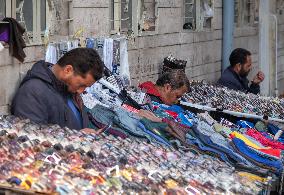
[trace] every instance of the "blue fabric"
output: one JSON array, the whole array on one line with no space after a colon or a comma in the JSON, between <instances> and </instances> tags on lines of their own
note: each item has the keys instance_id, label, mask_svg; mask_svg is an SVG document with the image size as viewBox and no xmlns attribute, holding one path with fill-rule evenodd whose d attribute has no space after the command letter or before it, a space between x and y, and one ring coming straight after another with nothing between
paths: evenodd
<instances>
[{"instance_id":1,"label":"blue fabric","mask_svg":"<svg viewBox=\"0 0 284 195\"><path fill-rule=\"evenodd\" d=\"M72 98L70 97L67 98L67 103L69 107L72 111L73 113L80 125L81 129L83 128L83 120L81 115L79 111L76 107L74 103Z\"/></svg>"},{"instance_id":2,"label":"blue fabric","mask_svg":"<svg viewBox=\"0 0 284 195\"><path fill-rule=\"evenodd\" d=\"M92 48L93 49L95 45L95 40L92 38L87 38L86 41L86 47L88 48Z\"/></svg>"},{"instance_id":3,"label":"blue fabric","mask_svg":"<svg viewBox=\"0 0 284 195\"><path fill-rule=\"evenodd\" d=\"M160 104L156 102L153 102L153 104L160 107L161 109L175 112L177 113L184 112L184 108L183 110L180 106L175 105L169 106L164 104Z\"/></svg>"},{"instance_id":4,"label":"blue fabric","mask_svg":"<svg viewBox=\"0 0 284 195\"><path fill-rule=\"evenodd\" d=\"M273 124L269 123L267 127L269 132L274 135L280 130L282 130L280 128ZM279 137L277 141L284 143L284 133L281 133L283 134Z\"/></svg>"},{"instance_id":5,"label":"blue fabric","mask_svg":"<svg viewBox=\"0 0 284 195\"><path fill-rule=\"evenodd\" d=\"M192 127L195 119L196 119L196 116L192 113L188 111L186 111L181 107L177 105L168 106L168 105L161 104L154 102L152 103L157 106L162 110L165 111L165 110L174 112L178 114L176 120L180 123L187 126ZM191 119L193 120L190 120Z\"/></svg>"},{"instance_id":6,"label":"blue fabric","mask_svg":"<svg viewBox=\"0 0 284 195\"><path fill-rule=\"evenodd\" d=\"M267 126L269 132L274 135L280 130L282 130L280 128L273 124L269 123ZM284 137L283 133L280 137L284 138Z\"/></svg>"},{"instance_id":7,"label":"blue fabric","mask_svg":"<svg viewBox=\"0 0 284 195\"><path fill-rule=\"evenodd\" d=\"M236 138L233 138L233 143L239 152L246 156L248 160L252 159L252 160L262 164L269 167L276 169L277 174L278 173L281 173L283 169L283 165L282 165L281 161L277 160L270 160L267 158L265 158L260 155L253 150L245 144L245 142L240 139Z\"/></svg>"},{"instance_id":8,"label":"blue fabric","mask_svg":"<svg viewBox=\"0 0 284 195\"><path fill-rule=\"evenodd\" d=\"M214 149L215 148L205 146L199 139L195 138L189 134L187 134L187 143L191 145L195 145L199 147L199 149L200 149L205 152L206 151L211 152L218 155L223 161L231 163L230 162L230 161L225 154L219 151Z\"/></svg>"},{"instance_id":9,"label":"blue fabric","mask_svg":"<svg viewBox=\"0 0 284 195\"><path fill-rule=\"evenodd\" d=\"M252 166L254 165L240 155L234 152L234 151L230 146L228 142L224 139L222 142L222 140L213 138L214 134L219 134L215 132L212 132L212 137L209 136L204 134L195 126L192 127L194 128L192 128L194 132L200 140L201 141L206 145L212 148L213 148L221 153L222 153L231 159L230 162L229 160L226 162L229 162L232 164L238 163L242 163L248 166ZM220 138L222 137L223 139L222 135Z\"/></svg>"},{"instance_id":10,"label":"blue fabric","mask_svg":"<svg viewBox=\"0 0 284 195\"><path fill-rule=\"evenodd\" d=\"M151 131L146 129L144 125L140 122L138 123L138 127L142 129L143 131L151 136L159 142L167 146L171 146L171 144L166 140L156 134Z\"/></svg>"},{"instance_id":11,"label":"blue fabric","mask_svg":"<svg viewBox=\"0 0 284 195\"><path fill-rule=\"evenodd\" d=\"M188 117L182 113L179 113L178 116L178 120L181 124L191 127L193 126L193 121L190 121Z\"/></svg>"},{"instance_id":12,"label":"blue fabric","mask_svg":"<svg viewBox=\"0 0 284 195\"><path fill-rule=\"evenodd\" d=\"M239 120L239 122L238 120L236 124L242 128L254 128L254 124L250 122L242 120Z\"/></svg>"},{"instance_id":13,"label":"blue fabric","mask_svg":"<svg viewBox=\"0 0 284 195\"><path fill-rule=\"evenodd\" d=\"M166 109L167 110L172 111L178 113L184 112L184 108L183 110L180 106L174 105L171 106Z\"/></svg>"},{"instance_id":14,"label":"blue fabric","mask_svg":"<svg viewBox=\"0 0 284 195\"><path fill-rule=\"evenodd\" d=\"M106 125L111 124L113 124L112 129L125 133L128 135L135 136L135 137L148 138L151 142L151 140L150 136L138 127L138 123L140 118L138 117L134 114L124 109L119 107L111 109L112 108L107 108L101 105L96 105L91 111L92 116L96 119L95 120L101 123Z\"/></svg>"}]
</instances>

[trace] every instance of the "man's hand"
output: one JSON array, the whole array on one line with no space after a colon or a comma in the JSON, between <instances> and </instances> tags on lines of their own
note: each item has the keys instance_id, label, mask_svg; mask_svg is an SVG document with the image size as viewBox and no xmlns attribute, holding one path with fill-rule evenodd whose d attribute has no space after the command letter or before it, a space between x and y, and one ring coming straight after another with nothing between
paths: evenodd
<instances>
[{"instance_id":1,"label":"man's hand","mask_svg":"<svg viewBox=\"0 0 284 195\"><path fill-rule=\"evenodd\" d=\"M148 119L154 122L162 122L162 119L159 118L154 115L155 114L147 110L139 110L139 112L137 114L138 116L147 118Z\"/></svg>"},{"instance_id":2,"label":"man's hand","mask_svg":"<svg viewBox=\"0 0 284 195\"><path fill-rule=\"evenodd\" d=\"M252 81L252 83L257 84L259 84L264 80L265 76L263 72L261 71L259 71L255 76Z\"/></svg>"}]
</instances>

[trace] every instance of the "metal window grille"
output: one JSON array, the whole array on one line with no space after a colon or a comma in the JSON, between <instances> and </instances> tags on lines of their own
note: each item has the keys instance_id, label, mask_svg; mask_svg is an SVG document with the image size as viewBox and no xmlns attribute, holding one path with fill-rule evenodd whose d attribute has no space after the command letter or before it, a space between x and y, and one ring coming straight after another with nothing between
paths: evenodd
<instances>
[{"instance_id":1,"label":"metal window grille","mask_svg":"<svg viewBox=\"0 0 284 195\"><path fill-rule=\"evenodd\" d=\"M214 11L213 10L214 4L213 0L184 0L184 20L183 29L197 31L210 30L212 27L212 23Z\"/></svg>"},{"instance_id":2,"label":"metal window grille","mask_svg":"<svg viewBox=\"0 0 284 195\"><path fill-rule=\"evenodd\" d=\"M120 32L127 32L132 29L132 0L111 0L111 16L110 20L111 26L111 31L115 33Z\"/></svg>"},{"instance_id":3,"label":"metal window grille","mask_svg":"<svg viewBox=\"0 0 284 195\"><path fill-rule=\"evenodd\" d=\"M253 26L254 24L258 22L258 4L259 0L236 0L235 3L235 23L237 27L249 26Z\"/></svg>"}]
</instances>

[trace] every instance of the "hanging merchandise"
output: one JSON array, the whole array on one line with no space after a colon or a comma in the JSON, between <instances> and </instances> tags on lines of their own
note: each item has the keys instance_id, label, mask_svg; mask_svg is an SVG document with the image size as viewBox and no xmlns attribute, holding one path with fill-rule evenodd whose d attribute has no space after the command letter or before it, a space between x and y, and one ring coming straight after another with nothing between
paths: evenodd
<instances>
[{"instance_id":1,"label":"hanging merchandise","mask_svg":"<svg viewBox=\"0 0 284 195\"><path fill-rule=\"evenodd\" d=\"M79 40L70 40L68 41L52 42L48 44L46 51L45 57L45 61L50 63L52 64L56 64L59 59L66 53L71 50L79 47Z\"/></svg>"},{"instance_id":2,"label":"hanging merchandise","mask_svg":"<svg viewBox=\"0 0 284 195\"><path fill-rule=\"evenodd\" d=\"M26 55L24 51L24 49L26 46L26 44L23 38L24 32L25 34L26 29L22 27L20 23L15 19L6 17L0 23L0 41L3 41L8 43L9 45L9 51L10 55L14 57L20 61L20 62L24 62ZM8 22L8 26L7 24Z\"/></svg>"},{"instance_id":3,"label":"hanging merchandise","mask_svg":"<svg viewBox=\"0 0 284 195\"><path fill-rule=\"evenodd\" d=\"M91 48L94 49L95 47L95 39L93 38L87 38L86 41L86 46L87 48Z\"/></svg>"},{"instance_id":4,"label":"hanging merchandise","mask_svg":"<svg viewBox=\"0 0 284 195\"><path fill-rule=\"evenodd\" d=\"M4 50L4 46L3 45L0 40L0 52Z\"/></svg>"},{"instance_id":5,"label":"hanging merchandise","mask_svg":"<svg viewBox=\"0 0 284 195\"><path fill-rule=\"evenodd\" d=\"M211 1L203 1L203 14L205 18L212 18L214 16L214 12L212 8L211 6L210 8L209 2Z\"/></svg>"},{"instance_id":6,"label":"hanging merchandise","mask_svg":"<svg viewBox=\"0 0 284 195\"><path fill-rule=\"evenodd\" d=\"M120 81L124 87L131 85L130 84L130 75L128 59L127 41L125 36L116 36L113 38L108 38L104 37L94 38L90 37L85 39L83 38L65 41L53 42L49 43L47 47L46 52L45 61L54 64L66 53L71 50L80 47L85 47L95 49L98 53L107 68L113 76L118 76L117 80L121 80Z\"/></svg>"},{"instance_id":7,"label":"hanging merchandise","mask_svg":"<svg viewBox=\"0 0 284 195\"><path fill-rule=\"evenodd\" d=\"M102 60L103 58L104 60L104 46L105 40L104 42L105 38L95 38L95 48Z\"/></svg>"},{"instance_id":8,"label":"hanging merchandise","mask_svg":"<svg viewBox=\"0 0 284 195\"><path fill-rule=\"evenodd\" d=\"M109 38L107 38L104 40L103 55L103 60L106 67L112 72L113 70L113 39Z\"/></svg>"},{"instance_id":9,"label":"hanging merchandise","mask_svg":"<svg viewBox=\"0 0 284 195\"><path fill-rule=\"evenodd\" d=\"M46 51L45 60L45 61L50 63L52 64L56 64L58 59L58 55L56 54L58 54L56 45L54 44L48 44Z\"/></svg>"},{"instance_id":10,"label":"hanging merchandise","mask_svg":"<svg viewBox=\"0 0 284 195\"><path fill-rule=\"evenodd\" d=\"M79 40L73 40L71 41L67 41L67 51L70 51L71 50L79 47Z\"/></svg>"},{"instance_id":11,"label":"hanging merchandise","mask_svg":"<svg viewBox=\"0 0 284 195\"><path fill-rule=\"evenodd\" d=\"M125 37L120 39L120 74L119 74L122 79L124 86L129 86L130 84L130 73L128 59L127 41Z\"/></svg>"},{"instance_id":12,"label":"hanging merchandise","mask_svg":"<svg viewBox=\"0 0 284 195\"><path fill-rule=\"evenodd\" d=\"M113 44L114 44L113 47L113 68L112 73L118 75L119 75L120 59L120 43L119 39L114 39Z\"/></svg>"}]
</instances>

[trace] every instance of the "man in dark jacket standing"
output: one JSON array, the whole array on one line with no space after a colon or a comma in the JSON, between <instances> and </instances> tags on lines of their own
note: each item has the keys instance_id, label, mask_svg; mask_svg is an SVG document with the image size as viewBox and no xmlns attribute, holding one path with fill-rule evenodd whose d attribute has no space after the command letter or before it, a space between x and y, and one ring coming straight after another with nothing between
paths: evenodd
<instances>
[{"instance_id":1,"label":"man in dark jacket standing","mask_svg":"<svg viewBox=\"0 0 284 195\"><path fill-rule=\"evenodd\" d=\"M83 108L83 103L79 94L84 93L85 88L90 86L103 76L104 66L98 54L95 50L87 48L78 48L67 52L55 65L42 61L40 61L33 65L32 69L28 71L13 99L11 110L11 114L21 117L30 119L30 120L40 124L57 124L61 126L79 130L88 127L88 117Z\"/></svg>"},{"instance_id":2,"label":"man in dark jacket standing","mask_svg":"<svg viewBox=\"0 0 284 195\"><path fill-rule=\"evenodd\" d=\"M231 66L226 69L222 74L221 78L219 79L217 83L230 89L242 91L246 93L250 93L257 94L260 92L260 88L259 84L263 81L265 76L263 72L259 71L252 80L250 86L247 77L252 68L252 64L251 53L248 51L242 48L236 48L231 54L229 59L230 61Z\"/></svg>"}]
</instances>

